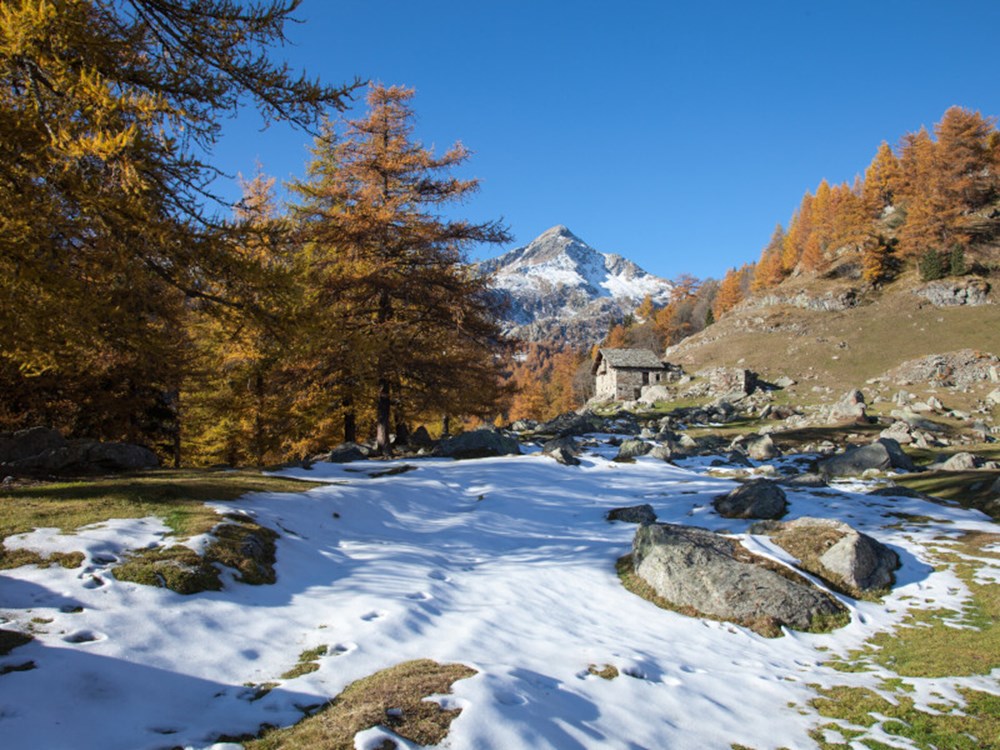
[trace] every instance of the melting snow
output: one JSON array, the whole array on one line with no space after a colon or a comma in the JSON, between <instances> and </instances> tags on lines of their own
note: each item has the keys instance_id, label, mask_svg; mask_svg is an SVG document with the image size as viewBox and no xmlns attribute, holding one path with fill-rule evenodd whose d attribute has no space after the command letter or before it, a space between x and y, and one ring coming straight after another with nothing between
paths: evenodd
<instances>
[{"instance_id":1,"label":"melting snow","mask_svg":"<svg viewBox=\"0 0 1000 750\"><path fill-rule=\"evenodd\" d=\"M82 569L21 567L0 574L0 620L24 630L35 617L36 640L0 658L0 668L34 661L36 669L0 676L0 731L3 747L93 750L211 746L216 736L255 732L262 723L288 725L301 717L300 707L324 702L352 681L409 658L464 662L480 673L457 683L449 704L464 708L443 746L458 748L728 748L735 742L760 748L813 746L806 734L818 718L798 711L812 695L809 682L877 685L878 674L837 674L821 663L901 621L909 605L959 606L966 588L950 570L933 571L926 548L934 537L997 527L980 514L921 501L855 494L856 486L788 492L792 516L819 515L843 519L896 548L903 560L896 588L883 605L841 598L853 615L850 625L826 636L792 632L768 640L742 628L665 612L622 589L615 575L615 559L629 551L635 525L605 522L604 513L612 507L650 502L661 520L730 531L757 551L788 562L787 554L747 532L748 522L722 519L711 510L711 498L733 487L731 480L707 476L701 461L682 468L646 458L630 465L612 463L605 451L569 468L537 455L467 461L423 460L408 474L376 479L360 478L346 466L322 464L286 475L339 482L299 494L253 494L218 508L243 510L278 531L277 585L253 587L228 581L224 591L188 596L115 580L109 570L125 549L160 543L167 531L157 519L107 522L67 535L44 529L9 540L7 545L87 553ZM951 694L956 683L997 692L997 679L981 677L946 681L918 680L919 695ZM303 650L329 645L318 672L281 681ZM938 523L894 529L893 512L931 516ZM623 675L609 682L587 672L588 665L614 664ZM358 735L357 747L376 747L389 733L378 727ZM280 683L262 699L247 684Z\"/></svg>"}]
</instances>

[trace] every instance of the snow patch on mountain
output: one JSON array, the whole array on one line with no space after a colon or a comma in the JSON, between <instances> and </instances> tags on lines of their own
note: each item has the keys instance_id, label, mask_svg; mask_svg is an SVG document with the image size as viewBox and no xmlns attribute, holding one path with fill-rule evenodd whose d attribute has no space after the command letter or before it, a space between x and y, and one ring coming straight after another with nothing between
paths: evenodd
<instances>
[{"instance_id":1,"label":"snow patch on mountain","mask_svg":"<svg viewBox=\"0 0 1000 750\"><path fill-rule=\"evenodd\" d=\"M529 244L478 264L481 272L492 275L491 285L505 309L503 316L506 333L527 340L557 340L579 345L588 345L601 340L610 325L634 311L648 294L658 306L669 302L674 287L669 281L648 273L633 262L619 255L600 252L576 236L566 226L558 225L543 233Z\"/></svg>"}]
</instances>

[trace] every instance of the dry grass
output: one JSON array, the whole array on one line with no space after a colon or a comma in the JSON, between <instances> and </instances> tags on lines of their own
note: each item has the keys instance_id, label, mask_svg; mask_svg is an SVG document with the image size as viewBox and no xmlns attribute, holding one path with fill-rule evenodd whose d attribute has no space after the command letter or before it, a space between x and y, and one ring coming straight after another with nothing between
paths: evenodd
<instances>
[{"instance_id":1,"label":"dry grass","mask_svg":"<svg viewBox=\"0 0 1000 750\"><path fill-rule=\"evenodd\" d=\"M595 664L590 664L588 668L588 673L609 681L618 677L620 673L618 669L614 665L606 664L602 667L599 667Z\"/></svg>"},{"instance_id":2,"label":"dry grass","mask_svg":"<svg viewBox=\"0 0 1000 750\"><path fill-rule=\"evenodd\" d=\"M460 664L441 664L425 659L406 662L384 670L352 683L322 709L289 728L266 731L259 739L245 742L245 750L353 750L355 734L376 725L386 726L401 737L421 746L436 745L446 737L451 723L462 709L444 709L436 702L423 700L429 696L449 693L454 682L474 675L477 671Z\"/></svg>"},{"instance_id":3,"label":"dry grass","mask_svg":"<svg viewBox=\"0 0 1000 750\"><path fill-rule=\"evenodd\" d=\"M318 660L327 654L329 647L325 645L311 649L305 650L300 655L297 665L280 676L282 680L290 680L298 677L319 670L319 665Z\"/></svg>"},{"instance_id":4,"label":"dry grass","mask_svg":"<svg viewBox=\"0 0 1000 750\"><path fill-rule=\"evenodd\" d=\"M1000 520L1000 495L990 489L1000 480L1000 471L989 470L957 471L935 471L892 478L895 483L934 497L952 501L964 507L979 510L995 520Z\"/></svg>"},{"instance_id":5,"label":"dry grass","mask_svg":"<svg viewBox=\"0 0 1000 750\"><path fill-rule=\"evenodd\" d=\"M178 535L187 536L206 532L218 523L218 514L203 505L208 501L229 501L251 492L302 492L315 487L316 483L270 477L249 470L227 471L189 469L185 470L157 470L138 474L61 482L41 483L0 490L0 538L42 527L55 527L69 533L82 526L115 518L161 517Z\"/></svg>"}]
</instances>

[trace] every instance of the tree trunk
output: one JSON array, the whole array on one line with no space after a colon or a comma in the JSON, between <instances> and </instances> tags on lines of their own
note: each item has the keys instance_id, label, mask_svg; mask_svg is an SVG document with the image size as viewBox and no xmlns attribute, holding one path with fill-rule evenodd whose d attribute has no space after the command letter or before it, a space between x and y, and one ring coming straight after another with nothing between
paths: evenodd
<instances>
[{"instance_id":1,"label":"tree trunk","mask_svg":"<svg viewBox=\"0 0 1000 750\"><path fill-rule=\"evenodd\" d=\"M444 415L442 419L442 437L448 437L450 434L449 430L450 424L450 418L448 415Z\"/></svg>"},{"instance_id":2,"label":"tree trunk","mask_svg":"<svg viewBox=\"0 0 1000 750\"><path fill-rule=\"evenodd\" d=\"M353 398L349 396L345 396L342 401L342 405L344 409L343 426L344 442L352 443L357 441L357 432L356 415L353 406Z\"/></svg>"},{"instance_id":3,"label":"tree trunk","mask_svg":"<svg viewBox=\"0 0 1000 750\"><path fill-rule=\"evenodd\" d=\"M390 412L391 408L390 389L390 382L388 378L382 376L378 381L378 392L376 408L376 444L378 452L385 457L391 455L390 431Z\"/></svg>"}]
</instances>

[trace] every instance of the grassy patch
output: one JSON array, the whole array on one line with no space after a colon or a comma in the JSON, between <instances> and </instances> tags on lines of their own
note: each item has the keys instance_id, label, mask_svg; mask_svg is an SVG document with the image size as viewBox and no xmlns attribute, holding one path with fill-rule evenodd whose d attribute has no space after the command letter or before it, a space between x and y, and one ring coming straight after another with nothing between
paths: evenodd
<instances>
[{"instance_id":1,"label":"grassy patch","mask_svg":"<svg viewBox=\"0 0 1000 750\"><path fill-rule=\"evenodd\" d=\"M894 633L877 633L862 649L850 652L845 659L829 661L826 665L843 672L868 672L877 664L903 677L933 677L966 676L988 674L1000 665L1000 583L977 583L974 579L975 565L972 557L989 557L1000 559L1000 555L984 549L1000 541L1000 535L973 532L963 535L955 546L936 552L940 561L953 566L957 574L968 587L971 595L961 612L942 608L912 610Z\"/></svg>"},{"instance_id":2,"label":"grassy patch","mask_svg":"<svg viewBox=\"0 0 1000 750\"><path fill-rule=\"evenodd\" d=\"M687 616L723 622L731 622L745 627L767 638L773 638L782 636L781 624L773 618L763 617L738 621L732 621L700 612L692 607L676 605L660 596L647 582L636 573L631 553L618 559L616 567L619 578L626 589L661 608ZM807 632L823 633L832 631L847 624L850 620L850 614L845 610L834 615L826 616L818 616L813 619ZM781 568L781 574L791 577L795 575L779 564L774 564L776 568ZM747 551L746 556L753 556Z\"/></svg>"},{"instance_id":3,"label":"grassy patch","mask_svg":"<svg viewBox=\"0 0 1000 750\"><path fill-rule=\"evenodd\" d=\"M864 746L872 748L890 747L867 736L876 728L888 735L909 740L910 746L925 750L994 750L1000 747L1000 696L966 689L958 689L965 701L963 705L935 705L936 714L919 710L907 695L893 694L894 703L868 688L838 686L818 689L819 696L809 703L822 716L846 722L848 726L831 722L813 730L810 735L822 750L846 750L857 745L848 742L860 742ZM827 730L838 733L846 742L825 740Z\"/></svg>"},{"instance_id":4,"label":"grassy patch","mask_svg":"<svg viewBox=\"0 0 1000 750\"><path fill-rule=\"evenodd\" d=\"M618 677L620 673L618 669L614 665L606 664L601 668L594 664L590 664L588 668L588 673L609 681Z\"/></svg>"},{"instance_id":5,"label":"grassy patch","mask_svg":"<svg viewBox=\"0 0 1000 750\"><path fill-rule=\"evenodd\" d=\"M0 657L9 654L12 650L29 642L33 639L31 635L11 630L0 629Z\"/></svg>"},{"instance_id":6,"label":"grassy patch","mask_svg":"<svg viewBox=\"0 0 1000 750\"><path fill-rule=\"evenodd\" d=\"M244 516L226 514L227 522L217 526L212 532L213 540L206 548L204 558L186 546L158 547L133 552L124 564L115 567L112 571L118 580L168 588L178 593L187 595L209 590L221 590L222 584L219 571L214 562L237 570L237 581L253 585L273 584L277 578L273 567L276 560L276 533Z\"/></svg>"},{"instance_id":7,"label":"grassy patch","mask_svg":"<svg viewBox=\"0 0 1000 750\"><path fill-rule=\"evenodd\" d=\"M1000 520L1000 496L990 489L1000 478L1000 471L983 470L953 472L949 471L934 471L894 477L893 481L901 485L937 498L953 501L964 507L979 510L995 520Z\"/></svg>"},{"instance_id":8,"label":"grassy patch","mask_svg":"<svg viewBox=\"0 0 1000 750\"><path fill-rule=\"evenodd\" d=\"M204 502L233 500L251 492L302 492L315 487L316 483L271 477L249 470L225 471L188 469L184 470L157 470L131 475L62 482L41 483L0 490L0 538L42 527L54 527L68 533L82 526L116 518L139 518L157 515L180 536L187 536L207 532L218 523L218 514L204 506Z\"/></svg>"},{"instance_id":9,"label":"grassy patch","mask_svg":"<svg viewBox=\"0 0 1000 750\"><path fill-rule=\"evenodd\" d=\"M127 581L141 584L168 588L178 593L187 595L209 590L220 590L222 586L219 571L208 561L189 548L181 545L176 545L168 548L159 547L135 552L122 564L112 569L115 578L121 581Z\"/></svg>"},{"instance_id":10,"label":"grassy patch","mask_svg":"<svg viewBox=\"0 0 1000 750\"><path fill-rule=\"evenodd\" d=\"M314 747L329 750L353 750L355 734L376 725L384 725L403 738L422 746L438 744L446 737L450 724L462 709L444 709L434 702L423 700L428 696L448 693L455 681L476 675L476 671L459 664L439 664L430 660L417 660L399 664L352 683L322 709L292 727L267 731L258 739L244 743L246 750L306 750Z\"/></svg>"},{"instance_id":11,"label":"grassy patch","mask_svg":"<svg viewBox=\"0 0 1000 750\"><path fill-rule=\"evenodd\" d=\"M21 549L7 550L0 542L0 569L10 569L28 565L36 565L43 568L47 568L54 564L69 569L76 568L83 564L86 555L78 551L66 553L57 552L45 557L32 550L20 548Z\"/></svg>"},{"instance_id":12,"label":"grassy patch","mask_svg":"<svg viewBox=\"0 0 1000 750\"><path fill-rule=\"evenodd\" d=\"M303 651L300 655L297 665L280 676L282 680L287 680L294 679L298 677L319 670L318 660L328 653L328 646L324 645L315 648Z\"/></svg>"}]
</instances>

